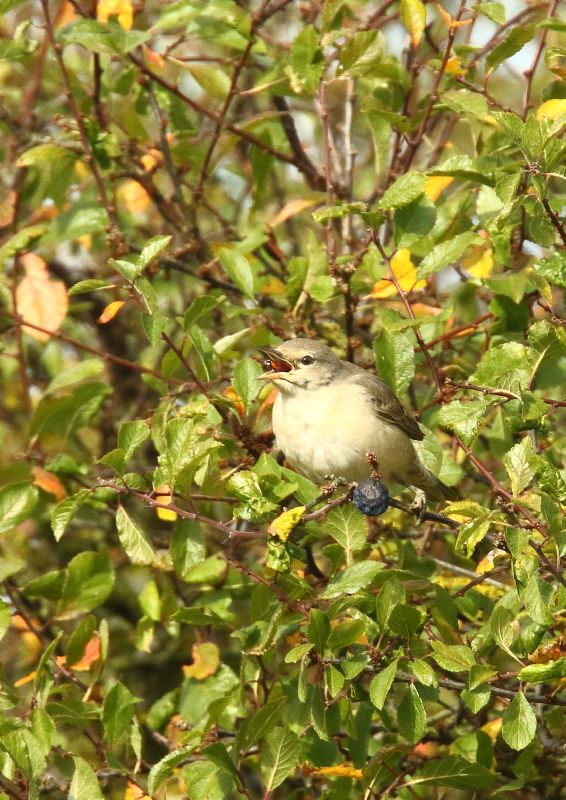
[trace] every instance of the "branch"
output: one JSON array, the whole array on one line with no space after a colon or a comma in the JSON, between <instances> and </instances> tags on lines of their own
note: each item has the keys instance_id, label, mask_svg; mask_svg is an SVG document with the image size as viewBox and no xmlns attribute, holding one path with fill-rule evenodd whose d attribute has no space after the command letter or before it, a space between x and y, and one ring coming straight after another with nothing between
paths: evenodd
<instances>
[{"instance_id":1,"label":"branch","mask_svg":"<svg viewBox=\"0 0 566 800\"><path fill-rule=\"evenodd\" d=\"M292 115L291 114L285 97L275 96L272 99L273 104L280 113L280 119L282 127L295 158L295 167L305 176L310 187L315 190L322 191L326 191L326 182L325 178L318 170L306 154L297 133Z\"/></svg>"}]
</instances>

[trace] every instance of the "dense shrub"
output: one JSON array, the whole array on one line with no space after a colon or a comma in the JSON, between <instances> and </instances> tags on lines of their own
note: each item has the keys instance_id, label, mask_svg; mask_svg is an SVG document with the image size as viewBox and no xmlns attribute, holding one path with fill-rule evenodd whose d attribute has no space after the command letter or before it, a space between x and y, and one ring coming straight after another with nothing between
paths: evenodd
<instances>
[{"instance_id":1,"label":"dense shrub","mask_svg":"<svg viewBox=\"0 0 566 800\"><path fill-rule=\"evenodd\" d=\"M564 158L566 24L558 2L326 2L179 0L175 2L0 0L2 101L0 238L1 511L0 797L17 798L313 798L561 797L566 747L564 609L566 402ZM373 519L358 512L344 487L325 494L272 453L272 387L261 384L258 349L298 335L324 340L344 357L377 372L418 416L426 434L419 451L429 468L463 497L416 520L406 509L411 496L390 485L398 506Z\"/></svg>"}]
</instances>

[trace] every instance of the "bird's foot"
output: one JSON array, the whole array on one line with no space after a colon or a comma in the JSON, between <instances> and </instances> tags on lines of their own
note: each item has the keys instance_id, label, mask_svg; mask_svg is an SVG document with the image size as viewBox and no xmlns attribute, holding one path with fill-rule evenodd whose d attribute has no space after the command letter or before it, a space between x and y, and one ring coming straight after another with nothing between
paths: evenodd
<instances>
[{"instance_id":1,"label":"bird's foot","mask_svg":"<svg viewBox=\"0 0 566 800\"><path fill-rule=\"evenodd\" d=\"M416 516L418 522L420 523L426 510L427 502L427 497L425 492L421 489L416 489L414 499L410 507L411 512Z\"/></svg>"},{"instance_id":2,"label":"bird's foot","mask_svg":"<svg viewBox=\"0 0 566 800\"><path fill-rule=\"evenodd\" d=\"M322 493L330 495L340 486L345 486L350 484L345 478L339 476L331 475L325 475L324 478L325 483L320 487Z\"/></svg>"}]
</instances>

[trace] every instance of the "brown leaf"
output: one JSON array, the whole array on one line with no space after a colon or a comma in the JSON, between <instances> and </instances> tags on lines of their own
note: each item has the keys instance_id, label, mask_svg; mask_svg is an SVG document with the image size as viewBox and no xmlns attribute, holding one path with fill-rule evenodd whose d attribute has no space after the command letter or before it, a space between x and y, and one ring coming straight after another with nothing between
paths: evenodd
<instances>
[{"instance_id":1,"label":"brown leaf","mask_svg":"<svg viewBox=\"0 0 566 800\"><path fill-rule=\"evenodd\" d=\"M32 253L27 253L20 258L24 267L25 275L16 288L16 311L24 320L46 329L46 331L40 331L24 326L25 332L30 336L40 341L47 341L50 337L50 332L56 332L66 316L68 307L68 300L65 286L62 281L50 279L45 260Z\"/></svg>"},{"instance_id":2,"label":"brown leaf","mask_svg":"<svg viewBox=\"0 0 566 800\"><path fill-rule=\"evenodd\" d=\"M118 301L113 301L106 306L101 314L97 320L97 324L105 324L111 321L118 313L121 309L125 303L125 301L122 300Z\"/></svg>"}]
</instances>

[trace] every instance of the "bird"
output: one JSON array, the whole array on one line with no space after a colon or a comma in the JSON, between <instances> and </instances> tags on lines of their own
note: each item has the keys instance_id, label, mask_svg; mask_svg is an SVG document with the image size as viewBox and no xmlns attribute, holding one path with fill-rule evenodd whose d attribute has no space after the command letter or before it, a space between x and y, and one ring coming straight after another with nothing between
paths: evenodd
<instances>
[{"instance_id":1,"label":"bird","mask_svg":"<svg viewBox=\"0 0 566 800\"><path fill-rule=\"evenodd\" d=\"M322 342L306 338L294 338L277 346L258 348L265 357L263 374L258 377L274 384L278 390L272 413L272 426L277 448L282 451L287 462L297 471L319 485L330 477L349 483L359 482L369 478L372 470L366 454L375 453L382 480L409 487L415 491L414 508L422 511L428 501L456 500L459 496L456 489L447 486L424 466L412 444L425 438L418 424L384 381L357 365L340 359L332 349Z\"/></svg>"}]
</instances>

